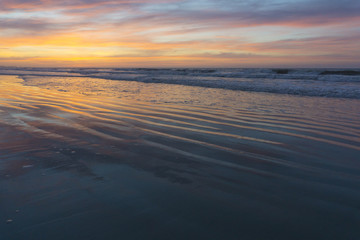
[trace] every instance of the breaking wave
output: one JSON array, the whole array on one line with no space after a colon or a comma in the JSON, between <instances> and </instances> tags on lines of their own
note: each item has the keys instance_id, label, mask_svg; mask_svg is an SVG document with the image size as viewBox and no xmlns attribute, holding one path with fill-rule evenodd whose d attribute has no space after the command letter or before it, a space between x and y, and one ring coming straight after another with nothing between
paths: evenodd
<instances>
[{"instance_id":1,"label":"breaking wave","mask_svg":"<svg viewBox=\"0 0 360 240\"><path fill-rule=\"evenodd\" d=\"M140 68L135 69L115 68L3 68L0 68L0 74L4 75L35 76L81 77L101 78L103 79L123 81L134 81L148 83L160 83L202 87L228 89L240 91L261 92L307 96L313 96L339 98L347 98L360 99L360 70L356 69L269 69L262 68L254 69L243 69L239 68L235 69L190 69L172 68L174 69Z\"/></svg>"}]
</instances>

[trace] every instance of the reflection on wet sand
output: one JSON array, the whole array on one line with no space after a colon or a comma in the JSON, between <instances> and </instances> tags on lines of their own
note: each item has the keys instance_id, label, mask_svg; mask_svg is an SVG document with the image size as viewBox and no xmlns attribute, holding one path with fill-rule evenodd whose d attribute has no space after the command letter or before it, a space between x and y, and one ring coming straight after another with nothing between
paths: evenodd
<instances>
[{"instance_id":1,"label":"reflection on wet sand","mask_svg":"<svg viewBox=\"0 0 360 240\"><path fill-rule=\"evenodd\" d=\"M21 239L25 236L40 236L42 229L48 229L44 235L52 239L77 236L81 239L108 239L113 236L135 239L147 236L158 239L182 239L186 237L238 239L266 239L270 236L280 239L301 239L309 234L320 237L326 236L330 239L346 229L349 237L357 236L353 228L360 220L359 215L353 214L358 211L360 166L358 162L360 136L358 100L305 98L256 93L249 94L233 91L181 86L121 82L87 78L35 78L24 81L14 76L0 76L0 180L3 187L0 200L1 218L14 220L11 225L0 225L0 230L10 239ZM332 226L327 233L317 232L318 226L326 228ZM79 228L68 226L79 221L83 221ZM299 223L303 230L293 237ZM69 228L69 233L60 234L62 227ZM14 215L14 210L21 208L21 213ZM153 220L154 226L145 224ZM286 225L289 230L280 230ZM256 227L262 231L253 232Z\"/></svg>"}]
</instances>

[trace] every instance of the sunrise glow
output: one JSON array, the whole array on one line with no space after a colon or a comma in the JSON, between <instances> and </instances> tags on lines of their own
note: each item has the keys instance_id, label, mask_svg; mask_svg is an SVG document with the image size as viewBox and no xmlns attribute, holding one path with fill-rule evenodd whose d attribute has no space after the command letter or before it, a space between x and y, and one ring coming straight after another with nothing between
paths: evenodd
<instances>
[{"instance_id":1,"label":"sunrise glow","mask_svg":"<svg viewBox=\"0 0 360 240\"><path fill-rule=\"evenodd\" d=\"M360 2L355 0L341 1L315 0L317 1L299 0L286 1L280 0L259 1L255 0L235 1L203 0L199 1L175 0L138 0L134 1L124 0L111 1L89 0L60 1L50 0L2 0L0 7L0 66L12 66L103 67L263 67L291 66L296 67L359 67L360 51Z\"/></svg>"}]
</instances>

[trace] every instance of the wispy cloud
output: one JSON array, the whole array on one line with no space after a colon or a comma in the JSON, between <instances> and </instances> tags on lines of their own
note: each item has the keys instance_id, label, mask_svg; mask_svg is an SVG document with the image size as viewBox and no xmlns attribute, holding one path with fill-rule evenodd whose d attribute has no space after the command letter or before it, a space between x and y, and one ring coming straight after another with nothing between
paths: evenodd
<instances>
[{"instance_id":1,"label":"wispy cloud","mask_svg":"<svg viewBox=\"0 0 360 240\"><path fill-rule=\"evenodd\" d=\"M17 58L23 64L43 64L77 62L81 64L95 64L100 58L110 65L121 64L121 59L126 58L133 64L141 65L148 61L158 64L163 63L176 66L190 62L205 66L210 65L228 66L229 64L241 66L246 65L260 66L272 61L279 65L288 64L287 57L293 65L297 63L302 66L307 62L313 67L315 58L320 66L325 62L330 65L335 65L340 58L328 56L342 56L338 63L345 67L360 58L359 46L360 26L360 1L356 0L335 1L331 0L251 0L240 1L234 0L201 0L197 1L183 0L70 0L63 1L47 0L2 0L0 8L0 64L7 60L15 63ZM41 59L35 53L42 53ZM30 55L35 57L28 59Z\"/></svg>"}]
</instances>

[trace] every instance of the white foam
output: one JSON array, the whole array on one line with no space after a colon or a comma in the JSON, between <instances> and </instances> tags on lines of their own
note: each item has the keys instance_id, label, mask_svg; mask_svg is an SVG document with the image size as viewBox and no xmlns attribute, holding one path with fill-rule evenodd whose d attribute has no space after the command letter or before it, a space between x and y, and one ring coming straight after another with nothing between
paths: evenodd
<instances>
[{"instance_id":1,"label":"white foam","mask_svg":"<svg viewBox=\"0 0 360 240\"><path fill-rule=\"evenodd\" d=\"M73 77L87 77L100 78L114 80L135 81L149 83L159 83L218 88L245 91L265 92L309 96L317 96L343 98L353 98L360 99L360 75L352 75L340 74L345 70L339 69L334 70L329 74L323 74L328 70L324 69L263 69L265 68L251 69L180 69L176 68L172 69L123 69L101 68L11 68L1 67L0 74L28 76L50 76Z\"/></svg>"}]
</instances>

